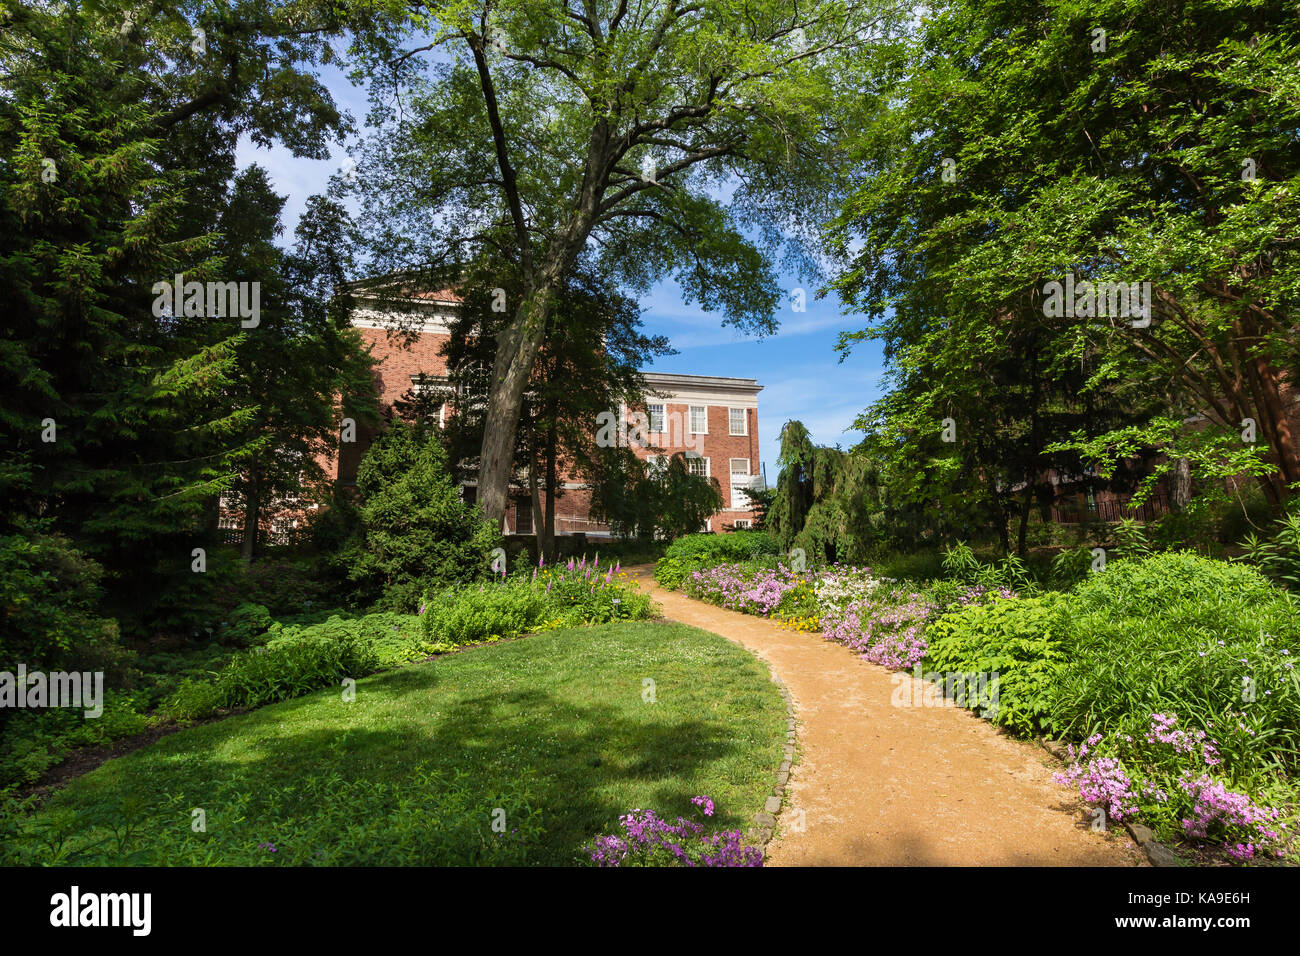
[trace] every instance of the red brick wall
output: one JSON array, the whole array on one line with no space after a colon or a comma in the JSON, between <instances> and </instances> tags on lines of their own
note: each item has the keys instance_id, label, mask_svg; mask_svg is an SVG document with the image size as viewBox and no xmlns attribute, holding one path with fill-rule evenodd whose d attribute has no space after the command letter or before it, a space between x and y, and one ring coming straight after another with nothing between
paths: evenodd
<instances>
[{"instance_id":1,"label":"red brick wall","mask_svg":"<svg viewBox=\"0 0 1300 956\"><path fill-rule=\"evenodd\" d=\"M728 405L708 405L708 435L689 435L689 404L666 402L665 413L669 431L661 435L649 435L651 442L663 447L635 450L639 457L693 450L710 460L710 474L719 481L727 510L710 519L710 530L719 531L737 519L754 519L750 509L731 511L730 458L746 458L751 476L760 474L757 409L747 409L747 436L730 436ZM376 387L383 411L388 409L411 388L412 375L447 375L446 359L440 352L449 335L423 332L410 339L400 336L389 336L384 330L361 328L360 333L377 360ZM607 532L607 526L589 521L590 492L584 489L567 489L557 503L557 533ZM356 443L342 444L338 455L322 459L322 465L344 483L354 481L358 463L375 436L359 428ZM517 501L523 496L518 493L512 495L505 520L512 533L518 528ZM681 423L680 435L671 426L674 413ZM561 482L576 482L575 475L560 475Z\"/></svg>"}]
</instances>

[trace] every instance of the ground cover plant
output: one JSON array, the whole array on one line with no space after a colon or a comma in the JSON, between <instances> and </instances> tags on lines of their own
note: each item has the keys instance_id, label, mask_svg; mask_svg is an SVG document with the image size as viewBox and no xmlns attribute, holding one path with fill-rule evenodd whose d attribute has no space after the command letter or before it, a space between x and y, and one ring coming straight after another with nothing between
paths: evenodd
<instances>
[{"instance_id":1,"label":"ground cover plant","mask_svg":"<svg viewBox=\"0 0 1300 956\"><path fill-rule=\"evenodd\" d=\"M1065 589L1047 590L1015 558L989 564L957 546L944 557L948 577L921 582L893 581L865 568L828 565L797 574L783 564L760 561L721 564L691 573L681 586L684 593L729 609L764 616L849 646L870 662L931 675L986 675L995 701L982 697L964 703L1019 736L1043 735L1072 742L1071 761L1059 778L1117 821L1141 819L1167 840L1215 850L1240 861L1286 857L1291 851L1298 802L1295 775L1300 756L1300 610L1294 597L1252 568L1187 552L1159 553L1135 548L1098 571L1080 572L1081 558L1069 552L1056 564L1056 581L1075 580Z\"/></svg>"},{"instance_id":2,"label":"ground cover plant","mask_svg":"<svg viewBox=\"0 0 1300 956\"><path fill-rule=\"evenodd\" d=\"M680 816L672 823L660 817L652 810L636 809L619 818L621 835L605 835L594 840L590 852L591 861L602 867L673 865L713 867L760 867L763 863L763 853L755 847L743 845L741 832L736 829L709 832L703 822ZM715 803L709 796L702 795L690 798L694 808L706 819L715 814Z\"/></svg>"},{"instance_id":3,"label":"ground cover plant","mask_svg":"<svg viewBox=\"0 0 1300 956\"><path fill-rule=\"evenodd\" d=\"M763 665L742 649L715 635L670 623L621 621L591 628L558 629L520 641L483 647L360 679L351 703L335 687L179 732L76 779L34 812L0 814L0 853L9 864L432 865L484 863L590 864L589 844L629 807L657 807L668 813L690 813L690 796L707 792L718 802L717 828L738 829L762 806L785 741L785 704ZM194 807L205 812L206 830L192 828Z\"/></svg>"},{"instance_id":4,"label":"ground cover plant","mask_svg":"<svg viewBox=\"0 0 1300 956\"><path fill-rule=\"evenodd\" d=\"M692 572L728 562L737 562L768 558L774 561L780 553L779 546L774 538L762 531L738 531L726 535L704 534L687 535L673 541L656 565L655 578L662 586L678 589Z\"/></svg>"}]
</instances>

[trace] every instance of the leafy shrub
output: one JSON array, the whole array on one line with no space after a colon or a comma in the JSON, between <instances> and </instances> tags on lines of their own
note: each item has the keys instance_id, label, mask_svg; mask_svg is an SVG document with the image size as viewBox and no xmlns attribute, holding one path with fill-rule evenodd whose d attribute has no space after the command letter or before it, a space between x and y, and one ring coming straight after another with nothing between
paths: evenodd
<instances>
[{"instance_id":1,"label":"leafy shrub","mask_svg":"<svg viewBox=\"0 0 1300 956\"><path fill-rule=\"evenodd\" d=\"M395 612L382 612L364 615L352 615L345 612L322 612L279 622L271 628L271 643L297 638L325 638L342 641L355 640L367 645L377 655L380 667L391 667L428 657L437 650L424 639L419 617Z\"/></svg>"},{"instance_id":2,"label":"leafy shrub","mask_svg":"<svg viewBox=\"0 0 1300 956\"><path fill-rule=\"evenodd\" d=\"M1064 588L1072 587L1087 577L1091 570L1094 559L1091 549L1084 545L1063 550L1054 558L1051 567L1051 575L1054 583Z\"/></svg>"},{"instance_id":3,"label":"leafy shrub","mask_svg":"<svg viewBox=\"0 0 1300 956\"><path fill-rule=\"evenodd\" d=\"M372 446L358 467L357 488L362 498L359 510L363 530L340 551L335 561L347 568L359 602L374 603L378 609L413 611L426 589L482 580L489 574L490 552L500 541L499 529L483 519L478 507L465 504L449 473L446 453L435 435L422 435L403 422L396 422Z\"/></svg>"},{"instance_id":4,"label":"leafy shrub","mask_svg":"<svg viewBox=\"0 0 1300 956\"><path fill-rule=\"evenodd\" d=\"M1246 552L1239 560L1251 563L1274 581L1293 591L1300 591L1300 510L1296 510L1276 521L1274 537L1262 540L1251 531L1240 544Z\"/></svg>"},{"instance_id":5,"label":"leafy shrub","mask_svg":"<svg viewBox=\"0 0 1300 956\"><path fill-rule=\"evenodd\" d=\"M104 569L73 547L64 536L31 532L0 537L0 670L14 671L17 664L24 663L29 671L104 671L110 675L122 673L133 654L121 644L116 621L97 615ZM0 728L5 716L0 712Z\"/></svg>"},{"instance_id":6,"label":"leafy shrub","mask_svg":"<svg viewBox=\"0 0 1300 956\"><path fill-rule=\"evenodd\" d=\"M220 625L218 636L223 643L245 647L260 643L259 639L270 629L274 621L268 609L262 605L245 602L237 606Z\"/></svg>"},{"instance_id":7,"label":"leafy shrub","mask_svg":"<svg viewBox=\"0 0 1300 956\"><path fill-rule=\"evenodd\" d=\"M1190 725L1202 728L1241 707L1244 695L1255 696L1249 709L1256 733L1244 754L1225 750L1225 772L1232 776L1246 768L1266 766L1300 753L1300 688L1292 680L1295 656L1300 655L1300 608L1295 600L1253 569L1186 553L1167 553L1143 559L1110 562L1104 572L1091 575L1070 595L1069 660L1054 686L1050 701L1055 720L1079 739L1113 729L1131 734L1143 730L1152 712L1178 713Z\"/></svg>"},{"instance_id":8,"label":"leafy shrub","mask_svg":"<svg viewBox=\"0 0 1300 956\"><path fill-rule=\"evenodd\" d=\"M739 531L725 535L703 534L688 535L678 539L669 546L656 566L655 578L663 587L679 589L692 572L728 562L741 562L768 557L774 558L780 554L779 546L774 538L762 531Z\"/></svg>"},{"instance_id":9,"label":"leafy shrub","mask_svg":"<svg viewBox=\"0 0 1300 956\"><path fill-rule=\"evenodd\" d=\"M193 719L208 716L219 709L250 708L299 696L326 687L337 686L344 677L359 678L376 670L380 665L379 655L373 647L353 632L339 636L295 633L271 639L265 647L255 648L238 655L209 682L185 681L165 706L166 712L180 719Z\"/></svg>"},{"instance_id":10,"label":"leafy shrub","mask_svg":"<svg viewBox=\"0 0 1300 956\"><path fill-rule=\"evenodd\" d=\"M543 622L548 605L545 595L530 587L512 586L508 584L487 584L474 588L446 591L428 597L421 620L425 640L431 643L451 646L489 640L513 638Z\"/></svg>"},{"instance_id":11,"label":"leafy shrub","mask_svg":"<svg viewBox=\"0 0 1300 956\"><path fill-rule=\"evenodd\" d=\"M1038 587L1030 571L1017 556L1009 556L998 562L982 562L965 543L959 542L945 552L943 563L944 570L951 577L966 584L982 586L995 589L1004 588L1021 593L1033 593Z\"/></svg>"},{"instance_id":12,"label":"leafy shrub","mask_svg":"<svg viewBox=\"0 0 1300 956\"><path fill-rule=\"evenodd\" d=\"M323 578L319 562L304 558L277 557L272 549L267 554L247 567L247 598L251 602L263 605L272 616L303 613L324 606L336 591L331 582Z\"/></svg>"},{"instance_id":13,"label":"leafy shrub","mask_svg":"<svg viewBox=\"0 0 1300 956\"><path fill-rule=\"evenodd\" d=\"M1040 730L1055 731L1055 723L1049 703L1051 688L1067 657L1063 645L1067 598L1054 592L1038 598L996 601L974 605L949 613L930 623L926 632L927 649L924 660L927 669L942 673L985 674L997 674L997 706L990 711L991 720L1024 735Z\"/></svg>"},{"instance_id":14,"label":"leafy shrub","mask_svg":"<svg viewBox=\"0 0 1300 956\"><path fill-rule=\"evenodd\" d=\"M942 578L945 573L942 554L934 550L923 550L914 552L885 554L872 561L872 566L876 573L884 577L921 582L925 582Z\"/></svg>"},{"instance_id":15,"label":"leafy shrub","mask_svg":"<svg viewBox=\"0 0 1300 956\"><path fill-rule=\"evenodd\" d=\"M653 607L649 599L627 583L626 576L614 565L602 570L595 565L587 566L584 559L562 565L517 571L515 576L479 586L428 594L420 618L425 640L441 648L469 643L514 637L531 630L599 624L618 619L644 619L651 615Z\"/></svg>"},{"instance_id":16,"label":"leafy shrub","mask_svg":"<svg viewBox=\"0 0 1300 956\"><path fill-rule=\"evenodd\" d=\"M143 732L148 728L144 714L145 700L142 694L105 689L102 712L98 718L86 718L81 708L53 708L17 711L5 727L5 732L0 742L0 790L12 785L36 783L45 771L60 763L73 748L101 745Z\"/></svg>"}]
</instances>

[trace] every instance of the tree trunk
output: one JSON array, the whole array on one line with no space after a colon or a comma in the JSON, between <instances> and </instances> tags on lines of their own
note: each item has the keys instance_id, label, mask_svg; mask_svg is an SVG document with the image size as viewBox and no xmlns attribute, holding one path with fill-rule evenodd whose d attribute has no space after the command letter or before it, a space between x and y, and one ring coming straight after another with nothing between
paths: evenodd
<instances>
[{"instance_id":1,"label":"tree trunk","mask_svg":"<svg viewBox=\"0 0 1300 956\"><path fill-rule=\"evenodd\" d=\"M1001 546L1003 555L1009 555L1011 551L1006 516L1000 497L995 488L990 488L989 495L990 516Z\"/></svg>"},{"instance_id":2,"label":"tree trunk","mask_svg":"<svg viewBox=\"0 0 1300 956\"><path fill-rule=\"evenodd\" d=\"M1184 510L1190 502L1192 482L1191 478L1190 461L1186 458L1180 458L1175 462L1170 485L1170 500L1171 510L1179 512Z\"/></svg>"},{"instance_id":3,"label":"tree trunk","mask_svg":"<svg viewBox=\"0 0 1300 956\"><path fill-rule=\"evenodd\" d=\"M1270 477L1275 488L1279 511L1289 496L1289 485L1300 482L1300 448L1281 398L1281 384L1279 377L1266 358L1259 357L1255 364L1260 386L1267 425L1265 431L1277 462L1277 472Z\"/></svg>"},{"instance_id":4,"label":"tree trunk","mask_svg":"<svg viewBox=\"0 0 1300 956\"><path fill-rule=\"evenodd\" d=\"M543 516L540 501L539 483L537 477L537 461L535 453L530 461L528 478L529 484L529 502L532 519L531 524L533 529L533 533L538 544L538 551L541 555L541 531Z\"/></svg>"},{"instance_id":5,"label":"tree trunk","mask_svg":"<svg viewBox=\"0 0 1300 956\"><path fill-rule=\"evenodd\" d=\"M1034 487L1027 479L1021 503L1017 542L1017 554L1022 558L1027 557L1027 526L1032 507Z\"/></svg>"},{"instance_id":6,"label":"tree trunk","mask_svg":"<svg viewBox=\"0 0 1300 956\"><path fill-rule=\"evenodd\" d=\"M547 560L553 562L556 558L556 534L555 530L556 512L556 485L558 469L556 459L556 434L554 425L549 429L545 453L546 467L544 532L545 532Z\"/></svg>"},{"instance_id":7,"label":"tree trunk","mask_svg":"<svg viewBox=\"0 0 1300 956\"><path fill-rule=\"evenodd\" d=\"M250 467L247 484L244 493L245 512L243 534L240 547L241 558L246 562L251 562L255 554L258 536L260 513L260 493L255 461Z\"/></svg>"},{"instance_id":8,"label":"tree trunk","mask_svg":"<svg viewBox=\"0 0 1300 956\"><path fill-rule=\"evenodd\" d=\"M552 301L551 287L543 287L527 294L516 310L515 317L499 338L485 421L478 476L478 501L486 518L498 527L503 520L506 510L509 485L514 457L515 441L522 408L522 402L533 364L544 338L545 325Z\"/></svg>"}]
</instances>

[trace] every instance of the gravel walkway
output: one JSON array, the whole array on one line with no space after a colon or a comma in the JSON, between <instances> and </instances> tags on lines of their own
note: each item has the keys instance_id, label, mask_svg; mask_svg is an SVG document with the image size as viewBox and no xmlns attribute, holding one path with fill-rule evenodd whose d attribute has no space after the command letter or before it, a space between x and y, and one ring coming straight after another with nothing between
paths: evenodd
<instances>
[{"instance_id":1,"label":"gravel walkway","mask_svg":"<svg viewBox=\"0 0 1300 956\"><path fill-rule=\"evenodd\" d=\"M1030 865L1113 866L1144 865L1146 860L1121 826L1105 834L1093 832L1075 795L1052 779L1055 760L1037 746L1010 738L965 709L940 701L937 706L895 706L890 701L901 693L895 675L816 635L787 630L768 620L725 610L656 586L650 565L627 569L661 606L666 617L727 637L762 658L785 683L794 701L799 749L775 836L767 850L767 865Z\"/></svg>"}]
</instances>

